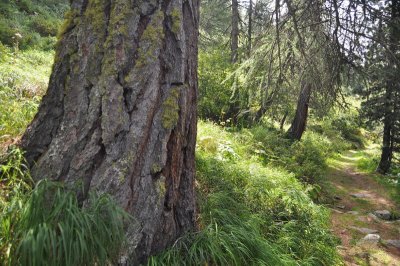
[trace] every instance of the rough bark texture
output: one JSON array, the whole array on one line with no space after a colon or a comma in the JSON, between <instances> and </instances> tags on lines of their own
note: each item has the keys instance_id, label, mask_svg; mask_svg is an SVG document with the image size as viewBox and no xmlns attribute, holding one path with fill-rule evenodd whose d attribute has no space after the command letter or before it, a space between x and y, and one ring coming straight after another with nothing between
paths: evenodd
<instances>
[{"instance_id":1,"label":"rough bark texture","mask_svg":"<svg viewBox=\"0 0 400 266\"><path fill-rule=\"evenodd\" d=\"M232 7L231 28L231 61L232 63L236 63L238 58L238 53L239 33L239 19L240 21L239 13L239 9L238 0L232 0Z\"/></svg>"},{"instance_id":2,"label":"rough bark texture","mask_svg":"<svg viewBox=\"0 0 400 266\"><path fill-rule=\"evenodd\" d=\"M400 40L400 31L399 27L400 11L400 1L394 0L391 3L391 13L389 25L390 34L389 37L389 48L390 52L388 56L389 66L391 69L388 70L388 81L385 89L384 106L384 113L383 124L384 124L382 150L380 162L377 168L377 172L384 174L388 172L391 166L394 147L394 141L395 133L394 135L396 121L395 112L396 101L395 92L398 87L398 73L393 71L392 69L396 69L397 59L392 57L396 56L398 44Z\"/></svg>"},{"instance_id":3,"label":"rough bark texture","mask_svg":"<svg viewBox=\"0 0 400 266\"><path fill-rule=\"evenodd\" d=\"M302 88L299 97L297 105L297 107L294 119L288 131L288 134L291 139L300 140L305 130L307 121L308 114L309 104L311 93L311 86L310 84L306 82L302 82Z\"/></svg>"},{"instance_id":4,"label":"rough bark texture","mask_svg":"<svg viewBox=\"0 0 400 266\"><path fill-rule=\"evenodd\" d=\"M71 185L85 187L77 193L81 201L85 200L89 191L109 192L124 209L133 215L137 222L127 228L129 247L125 255L126 263L133 264L144 261L150 255L163 249L172 243L181 235L195 226L194 178L195 170L194 152L196 135L197 67L197 48L199 0L72 0L71 9L59 43L47 93L44 97L38 113L22 138L21 145L26 151L26 158L31 166L32 175L37 180L44 178L59 180Z\"/></svg>"},{"instance_id":5,"label":"rough bark texture","mask_svg":"<svg viewBox=\"0 0 400 266\"><path fill-rule=\"evenodd\" d=\"M247 56L250 57L252 48L252 25L253 7L253 0L250 0L249 2L248 19L248 28L247 37L248 41L247 50Z\"/></svg>"}]
</instances>

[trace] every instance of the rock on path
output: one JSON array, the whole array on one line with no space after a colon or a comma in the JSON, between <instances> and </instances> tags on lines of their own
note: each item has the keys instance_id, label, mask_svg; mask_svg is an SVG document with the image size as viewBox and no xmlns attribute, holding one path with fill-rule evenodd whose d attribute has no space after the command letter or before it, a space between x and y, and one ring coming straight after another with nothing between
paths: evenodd
<instances>
[{"instance_id":1,"label":"rock on path","mask_svg":"<svg viewBox=\"0 0 400 266\"><path fill-rule=\"evenodd\" d=\"M388 245L393 246L400 249L400 240L387 240L384 242Z\"/></svg>"},{"instance_id":2,"label":"rock on path","mask_svg":"<svg viewBox=\"0 0 400 266\"><path fill-rule=\"evenodd\" d=\"M364 234L374 234L378 233L378 230L366 228L362 228L353 226L348 227L350 228Z\"/></svg>"},{"instance_id":3,"label":"rock on path","mask_svg":"<svg viewBox=\"0 0 400 266\"><path fill-rule=\"evenodd\" d=\"M381 238L380 235L376 234L367 234L362 240L363 243L377 243L379 242Z\"/></svg>"},{"instance_id":4,"label":"rock on path","mask_svg":"<svg viewBox=\"0 0 400 266\"><path fill-rule=\"evenodd\" d=\"M354 193L349 195L355 198L370 198L371 196L371 195L364 193Z\"/></svg>"},{"instance_id":5,"label":"rock on path","mask_svg":"<svg viewBox=\"0 0 400 266\"><path fill-rule=\"evenodd\" d=\"M383 220L391 220L391 212L387 210L377 210L376 212L375 210L373 214L379 218Z\"/></svg>"}]
</instances>

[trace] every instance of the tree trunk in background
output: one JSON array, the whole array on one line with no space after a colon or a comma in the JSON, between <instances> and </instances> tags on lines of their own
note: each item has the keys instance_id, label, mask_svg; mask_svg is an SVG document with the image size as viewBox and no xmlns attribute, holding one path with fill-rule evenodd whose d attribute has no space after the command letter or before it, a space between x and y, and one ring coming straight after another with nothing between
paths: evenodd
<instances>
[{"instance_id":1,"label":"tree trunk in background","mask_svg":"<svg viewBox=\"0 0 400 266\"><path fill-rule=\"evenodd\" d=\"M392 149L391 132L392 130L391 125L391 121L387 121L387 118L385 117L384 125L383 138L383 142L381 156L379 164L377 168L377 172L384 174L388 172L390 168L392 159L392 153L393 153Z\"/></svg>"},{"instance_id":2,"label":"tree trunk in background","mask_svg":"<svg viewBox=\"0 0 400 266\"><path fill-rule=\"evenodd\" d=\"M391 3L391 15L389 25L390 34L389 37L389 48L390 52L387 57L389 62L388 77L387 85L385 90L384 107L385 108L383 121L384 125L382 149L380 161L376 171L385 175L390 169L393 155L394 126L396 118L395 117L395 99L394 95L398 82L397 72L393 71L396 67L397 62L394 57L397 53L400 36L399 22L400 16L400 1L394 0Z\"/></svg>"},{"instance_id":3,"label":"tree trunk in background","mask_svg":"<svg viewBox=\"0 0 400 266\"><path fill-rule=\"evenodd\" d=\"M80 201L85 201L90 190L111 194L121 206L137 220L137 224L127 227L128 247L125 254L129 259L128 265L145 261L149 255L162 250L173 243L180 236L195 226L195 201L194 194L197 82L197 49L199 0L157 0L142 1L120 0L72 0L70 13L59 43L47 93L44 97L36 117L25 133L21 142L34 179L49 178L74 186L83 184L83 190L77 193Z\"/></svg>"},{"instance_id":4,"label":"tree trunk in background","mask_svg":"<svg viewBox=\"0 0 400 266\"><path fill-rule=\"evenodd\" d=\"M240 18L239 15L239 11L238 0L232 0L232 7L231 28L231 61L232 63L236 63L238 58L238 52L239 32L239 22Z\"/></svg>"},{"instance_id":5,"label":"tree trunk in background","mask_svg":"<svg viewBox=\"0 0 400 266\"><path fill-rule=\"evenodd\" d=\"M280 130L283 130L284 128L284 124L285 126L286 119L288 115L288 111L287 110L284 114L284 115L281 120L280 123Z\"/></svg>"},{"instance_id":6,"label":"tree trunk in background","mask_svg":"<svg viewBox=\"0 0 400 266\"><path fill-rule=\"evenodd\" d=\"M247 55L249 58L251 54L252 44L252 25L253 7L253 1L251 0L249 2L248 19L248 31L247 35L248 43L247 51Z\"/></svg>"},{"instance_id":7,"label":"tree trunk in background","mask_svg":"<svg viewBox=\"0 0 400 266\"><path fill-rule=\"evenodd\" d=\"M296 140L300 140L305 130L307 121L308 114L309 104L311 93L311 84L308 83L303 81L301 86L302 86L297 105L295 116L290 128L289 128L288 132L288 136L292 139Z\"/></svg>"}]
</instances>

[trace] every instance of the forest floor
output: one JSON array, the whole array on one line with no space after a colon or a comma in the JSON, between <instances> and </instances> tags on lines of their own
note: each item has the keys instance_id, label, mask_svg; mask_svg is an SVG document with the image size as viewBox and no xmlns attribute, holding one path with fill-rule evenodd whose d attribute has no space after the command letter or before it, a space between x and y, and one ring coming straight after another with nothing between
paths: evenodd
<instances>
[{"instance_id":1,"label":"forest floor","mask_svg":"<svg viewBox=\"0 0 400 266\"><path fill-rule=\"evenodd\" d=\"M393 245L400 245L400 221L398 215L400 209L398 203L391 196L392 191L380 181L381 176L360 171L357 166L357 162L369 153L351 150L329 161L329 168L327 184L335 198L331 217L332 230L335 235L341 239L341 245L337 247L339 252L343 257L346 265L400 265L400 246L396 247ZM389 210L392 216L386 220L379 218L372 213L381 210ZM376 236L369 236L370 240L363 239L370 233ZM380 239L376 239L378 234Z\"/></svg>"}]
</instances>

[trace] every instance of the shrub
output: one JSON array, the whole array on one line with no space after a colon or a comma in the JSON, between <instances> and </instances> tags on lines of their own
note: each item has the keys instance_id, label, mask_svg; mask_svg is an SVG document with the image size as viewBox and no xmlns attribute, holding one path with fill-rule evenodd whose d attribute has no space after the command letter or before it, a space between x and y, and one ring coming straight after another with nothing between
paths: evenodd
<instances>
[{"instance_id":1,"label":"shrub","mask_svg":"<svg viewBox=\"0 0 400 266\"><path fill-rule=\"evenodd\" d=\"M290 170L296 174L296 176L300 178L308 183L314 183L323 176L325 172L327 167L326 160L329 154L329 150L330 144L329 140L319 135L313 133L307 132L303 138L302 141L294 143L291 147L293 153L293 157L294 161L289 167Z\"/></svg>"},{"instance_id":2,"label":"shrub","mask_svg":"<svg viewBox=\"0 0 400 266\"><path fill-rule=\"evenodd\" d=\"M53 20L47 17L36 16L32 21L31 24L32 28L42 36L46 37L49 36L56 36L58 31L59 26L59 20Z\"/></svg>"},{"instance_id":3,"label":"shrub","mask_svg":"<svg viewBox=\"0 0 400 266\"><path fill-rule=\"evenodd\" d=\"M14 45L14 41L13 39L14 35L17 31L11 27L8 20L0 20L0 42L5 45L12 46Z\"/></svg>"}]
</instances>

